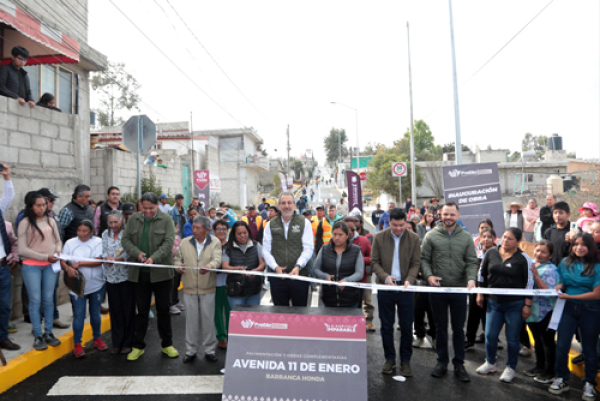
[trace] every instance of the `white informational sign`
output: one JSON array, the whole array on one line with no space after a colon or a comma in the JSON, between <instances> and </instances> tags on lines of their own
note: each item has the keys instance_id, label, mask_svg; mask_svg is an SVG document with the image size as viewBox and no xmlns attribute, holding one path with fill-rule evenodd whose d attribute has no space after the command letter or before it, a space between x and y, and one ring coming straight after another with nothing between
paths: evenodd
<instances>
[{"instance_id":1,"label":"white informational sign","mask_svg":"<svg viewBox=\"0 0 600 401\"><path fill-rule=\"evenodd\" d=\"M392 164L392 173L393 175L398 177L402 177L407 175L407 163L405 162L396 162Z\"/></svg>"}]
</instances>

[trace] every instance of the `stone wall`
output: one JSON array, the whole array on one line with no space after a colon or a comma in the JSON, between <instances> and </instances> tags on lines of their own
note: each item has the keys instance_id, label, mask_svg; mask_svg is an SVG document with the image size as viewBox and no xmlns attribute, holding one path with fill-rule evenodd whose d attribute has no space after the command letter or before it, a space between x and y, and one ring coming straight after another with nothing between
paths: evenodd
<instances>
[{"instance_id":1,"label":"stone wall","mask_svg":"<svg viewBox=\"0 0 600 401\"><path fill-rule=\"evenodd\" d=\"M107 188L113 185L119 187L122 195L129 193L137 195L137 158L135 154L111 148L92 150L90 159L91 179L91 194L93 199L98 200L105 198ZM142 177L148 178L151 172L156 176L156 180L162 186L163 192L168 193L172 196L182 191L182 178L181 159L175 150L161 150L161 156L168 167L167 169L146 165L142 165L141 171ZM139 157L142 163L147 157L147 153ZM172 164L171 159L175 160Z\"/></svg>"}]
</instances>

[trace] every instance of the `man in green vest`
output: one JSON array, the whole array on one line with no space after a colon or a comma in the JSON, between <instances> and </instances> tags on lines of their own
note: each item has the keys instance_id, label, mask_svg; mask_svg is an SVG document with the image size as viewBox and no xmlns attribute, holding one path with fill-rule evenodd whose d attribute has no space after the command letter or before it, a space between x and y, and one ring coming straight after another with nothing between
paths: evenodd
<instances>
[{"instance_id":1,"label":"man in green vest","mask_svg":"<svg viewBox=\"0 0 600 401\"><path fill-rule=\"evenodd\" d=\"M308 276L309 272L306 266L313 253L313 234L311 224L302 216L294 213L295 207L295 200L292 192L284 192L280 195L278 206L279 211L276 217L272 218L265 227L263 241L263 252L265 261L270 271L279 274L281 278L270 277L271 294L274 305L279 306L289 306L291 300L293 306L307 306L309 282L292 279L296 275Z\"/></svg>"}]
</instances>

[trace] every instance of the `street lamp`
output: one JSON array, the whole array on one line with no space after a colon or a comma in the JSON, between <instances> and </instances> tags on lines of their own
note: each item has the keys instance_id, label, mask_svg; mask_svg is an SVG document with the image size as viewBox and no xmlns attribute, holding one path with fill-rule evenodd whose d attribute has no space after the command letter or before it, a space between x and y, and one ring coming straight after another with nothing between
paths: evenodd
<instances>
[{"instance_id":1,"label":"street lamp","mask_svg":"<svg viewBox=\"0 0 600 401\"><path fill-rule=\"evenodd\" d=\"M333 105L341 105L350 109L354 110L355 114L356 130L356 141L357 147L356 146L357 167L357 171L359 171L360 163L359 139L358 124L358 110L355 108L340 102L329 102ZM341 156L341 145L340 147L340 158Z\"/></svg>"}]
</instances>

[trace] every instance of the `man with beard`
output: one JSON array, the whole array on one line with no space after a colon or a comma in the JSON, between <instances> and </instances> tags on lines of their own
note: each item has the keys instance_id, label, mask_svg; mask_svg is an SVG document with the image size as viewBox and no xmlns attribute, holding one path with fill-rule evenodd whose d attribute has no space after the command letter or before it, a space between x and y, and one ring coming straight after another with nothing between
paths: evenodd
<instances>
[{"instance_id":1,"label":"man with beard","mask_svg":"<svg viewBox=\"0 0 600 401\"><path fill-rule=\"evenodd\" d=\"M447 202L439 211L441 222L426 235L422 243L421 268L424 277L432 287L460 287L475 288L478 268L478 261L471 235L456 223L460 217L458 206L452 202ZM449 361L448 344L448 309L450 309L450 316L453 335L454 357L453 362L455 375L461 382L469 382L470 378L464 367L465 341L464 330L467 307L467 294L448 293L430 293L433 317L436 327L436 346L438 357L437 364L430 374L438 379L446 374Z\"/></svg>"}]
</instances>

